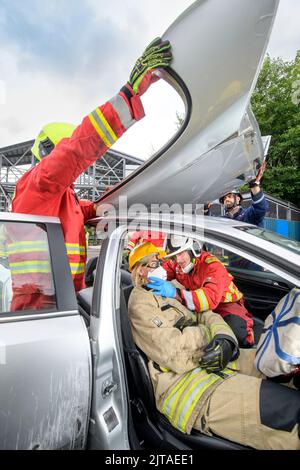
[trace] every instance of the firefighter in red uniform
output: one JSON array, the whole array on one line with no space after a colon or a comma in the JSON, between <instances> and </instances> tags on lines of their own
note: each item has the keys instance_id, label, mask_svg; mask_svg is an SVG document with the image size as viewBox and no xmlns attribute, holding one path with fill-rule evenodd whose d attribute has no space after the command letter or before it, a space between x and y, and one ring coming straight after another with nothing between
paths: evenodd
<instances>
[{"instance_id":1,"label":"firefighter in red uniform","mask_svg":"<svg viewBox=\"0 0 300 470\"><path fill-rule=\"evenodd\" d=\"M144 117L144 112L140 97L158 77L153 71L159 68L166 68L172 61L171 47L169 42L156 38L146 49L143 54L137 61L132 71L128 82L117 95L103 105L98 107L83 119L82 123L76 128L68 124L50 124L44 127L36 140L32 150L35 155L40 161L38 165L27 172L18 182L12 205L13 212L59 217L64 235L76 292L84 287L84 276L86 257L86 241L84 229L84 222L96 215L96 207L92 202L79 200L74 190L73 184L79 175L103 155L132 124ZM22 275L26 274L26 263L33 265L36 258L35 254L28 251L25 256L20 252L20 262L24 263ZM14 292L15 309L28 308L27 304L16 300L16 290ZM36 285L38 285L39 269L34 273L32 267L30 273L32 279L36 275ZM34 243L34 240L24 240L30 247L30 242ZM35 308L34 302L30 302L30 308ZM20 288L18 294L22 295Z\"/></svg>"},{"instance_id":2,"label":"firefighter in red uniform","mask_svg":"<svg viewBox=\"0 0 300 470\"><path fill-rule=\"evenodd\" d=\"M210 310L220 314L233 330L241 347L252 347L254 343L253 324L252 316L246 309L243 302L243 295L233 283L233 278L218 259L207 252L201 250L201 246L197 241L181 237L172 237L167 241L171 252L167 257L171 257L176 259L164 262L163 267L167 273L167 280L152 278L147 287L153 289L154 293L166 297L176 298L190 310L200 313ZM176 289L172 283L168 282L175 279L185 288Z\"/></svg>"}]
</instances>

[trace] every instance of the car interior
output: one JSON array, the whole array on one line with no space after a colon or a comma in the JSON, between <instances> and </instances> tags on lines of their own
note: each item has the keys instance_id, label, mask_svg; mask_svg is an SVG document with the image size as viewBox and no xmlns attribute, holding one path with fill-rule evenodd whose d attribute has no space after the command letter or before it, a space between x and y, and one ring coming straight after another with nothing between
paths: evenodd
<instances>
[{"instance_id":1,"label":"car interior","mask_svg":"<svg viewBox=\"0 0 300 470\"><path fill-rule=\"evenodd\" d=\"M148 449L177 449L181 450L190 449L200 449L241 450L250 448L232 442L217 436L207 436L193 429L190 435L183 434L171 425L168 421L156 408L155 399L147 365L148 361L146 355L134 344L127 307L128 302L133 286L130 273L127 269L127 265L123 263L120 267L120 285L115 287L120 291L119 325L122 337L124 362L126 370L128 392L130 399L130 416L129 425L133 427L141 448ZM226 266L234 277L234 281L238 287L244 294L246 307L253 314L255 342L257 343L263 328L264 320L272 311L281 298L294 287L271 272L255 271L234 267ZM88 328L92 302L93 288L92 284L98 258L93 258L88 261L86 277L88 287L78 292L78 300L79 310Z\"/></svg>"}]
</instances>

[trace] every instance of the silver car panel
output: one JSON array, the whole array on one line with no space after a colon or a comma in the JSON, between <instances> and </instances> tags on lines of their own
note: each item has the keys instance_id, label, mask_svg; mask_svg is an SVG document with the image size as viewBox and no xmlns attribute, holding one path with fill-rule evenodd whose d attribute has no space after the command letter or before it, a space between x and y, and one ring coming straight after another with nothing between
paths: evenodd
<instances>
[{"instance_id":1,"label":"silver car panel","mask_svg":"<svg viewBox=\"0 0 300 470\"><path fill-rule=\"evenodd\" d=\"M172 68L180 78L188 96L186 102L190 102L184 130L173 143L163 149L116 187L101 200L118 206L118 196L126 196L128 204L142 203L148 206L152 203L190 203L195 201L204 203L210 200L215 200L225 188L242 185L244 181L254 177L257 167L264 157L264 151L258 126L249 106L251 94L255 85L275 18L279 0L226 0L211 0L196 2L173 23L163 36L171 41L174 57Z\"/></svg>"},{"instance_id":2,"label":"silver car panel","mask_svg":"<svg viewBox=\"0 0 300 470\"><path fill-rule=\"evenodd\" d=\"M121 346L119 341L120 333L118 318L120 295L120 275L119 268L121 260L121 251L120 240L127 227L120 227L115 231L114 236L104 243L101 249L94 286L93 304L90 328L90 335L93 346L93 393L89 442L89 449L115 449L124 450L129 449L128 424L128 407L126 387L126 378L124 374Z\"/></svg>"},{"instance_id":3,"label":"silver car panel","mask_svg":"<svg viewBox=\"0 0 300 470\"><path fill-rule=\"evenodd\" d=\"M0 449L46 449L83 448L86 442L91 394L91 358L89 338L86 326L78 311L74 288L59 219L47 217L29 216L22 214L1 214L1 221L6 222L17 222L21 225L42 224L46 229L54 283L57 308L51 305L51 310L26 310L0 313ZM0 235L5 238L6 230Z\"/></svg>"},{"instance_id":4,"label":"silver car panel","mask_svg":"<svg viewBox=\"0 0 300 470\"><path fill-rule=\"evenodd\" d=\"M0 449L41 449L84 448L87 432L89 406L91 391L89 338L82 319L79 315L75 317L66 317L1 324L0 333L1 356L0 367Z\"/></svg>"}]
</instances>

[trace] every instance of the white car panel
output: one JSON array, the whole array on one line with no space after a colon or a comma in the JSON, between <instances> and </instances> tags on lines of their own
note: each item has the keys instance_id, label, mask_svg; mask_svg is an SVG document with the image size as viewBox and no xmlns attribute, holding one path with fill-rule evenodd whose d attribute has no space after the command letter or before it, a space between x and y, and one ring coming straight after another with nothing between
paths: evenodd
<instances>
[{"instance_id":1,"label":"white car panel","mask_svg":"<svg viewBox=\"0 0 300 470\"><path fill-rule=\"evenodd\" d=\"M118 206L118 196L127 196L127 204L142 203L148 206L152 203L180 203L205 202L216 199L223 190L241 184L255 176L257 164L264 159L264 150L258 126L249 106L250 99L260 68L269 39L277 9L279 0L261 0L257 2L250 0L209 0L196 2L172 24L163 37L171 41L174 57L172 68L184 83L186 90L186 102L189 107L186 126L183 132L173 144L166 147L101 199ZM175 79L168 77L171 83Z\"/></svg>"}]
</instances>

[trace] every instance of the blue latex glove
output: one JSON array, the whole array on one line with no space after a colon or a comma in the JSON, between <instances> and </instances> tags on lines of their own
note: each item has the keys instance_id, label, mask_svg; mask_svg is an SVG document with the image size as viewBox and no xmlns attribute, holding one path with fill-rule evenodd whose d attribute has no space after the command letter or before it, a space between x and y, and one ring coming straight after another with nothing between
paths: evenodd
<instances>
[{"instance_id":1,"label":"blue latex glove","mask_svg":"<svg viewBox=\"0 0 300 470\"><path fill-rule=\"evenodd\" d=\"M176 294L176 289L173 285L173 284L167 281L154 277L148 277L151 282L147 284L148 288L152 289L153 293L167 298L175 298Z\"/></svg>"}]
</instances>

